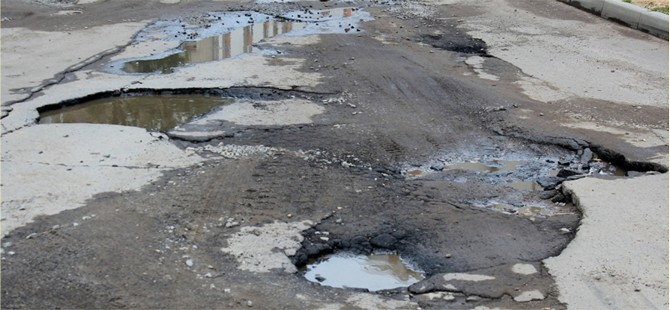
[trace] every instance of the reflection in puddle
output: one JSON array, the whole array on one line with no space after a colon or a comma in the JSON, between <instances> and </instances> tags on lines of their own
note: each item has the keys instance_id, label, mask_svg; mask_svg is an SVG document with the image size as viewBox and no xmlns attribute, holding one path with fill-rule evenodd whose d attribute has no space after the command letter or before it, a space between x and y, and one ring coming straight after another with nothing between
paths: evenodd
<instances>
[{"instance_id":1,"label":"reflection in puddle","mask_svg":"<svg viewBox=\"0 0 670 310\"><path fill-rule=\"evenodd\" d=\"M326 257L326 259L306 266L305 278L310 281L319 283L323 285L340 288L362 288L374 291L397 288L400 287L406 287L423 279L425 277L420 272L413 270L397 255L392 254L374 255L365 256L340 253Z\"/></svg>"},{"instance_id":2,"label":"reflection in puddle","mask_svg":"<svg viewBox=\"0 0 670 310\"><path fill-rule=\"evenodd\" d=\"M119 60L109 65L108 70L116 74L131 73L171 73L176 68L188 65L221 60L259 51L257 43L270 38L284 34L299 35L359 32L358 24L363 21L373 20L370 14L356 8L335 8L323 10L304 10L289 12L277 17L255 12L212 12L203 16L168 20L159 20L146 27L136 37L134 46L159 41L176 41L181 42L177 49L166 50L142 57Z\"/></svg>"},{"instance_id":3,"label":"reflection in puddle","mask_svg":"<svg viewBox=\"0 0 670 310\"><path fill-rule=\"evenodd\" d=\"M267 21L262 23L258 23L236 29L220 35L208 37L198 41L185 41L180 47L184 50L178 53L169 55L163 58L157 59L140 60L127 62L123 65L123 71L130 73L149 73L154 72L171 73L174 68L186 65L221 60L233 57L246 53L251 53L255 51L254 44L266 39L285 33L304 28L305 24L300 22L280 21Z\"/></svg>"},{"instance_id":4,"label":"reflection in puddle","mask_svg":"<svg viewBox=\"0 0 670 310\"><path fill-rule=\"evenodd\" d=\"M106 98L94 100L86 103L41 113L39 123L43 124L56 123L82 123L113 124L140 127L152 130L165 131L192 120L196 116L205 114L215 107L224 104L232 102L232 99L197 95L175 95L171 96L135 96Z\"/></svg>"}]
</instances>

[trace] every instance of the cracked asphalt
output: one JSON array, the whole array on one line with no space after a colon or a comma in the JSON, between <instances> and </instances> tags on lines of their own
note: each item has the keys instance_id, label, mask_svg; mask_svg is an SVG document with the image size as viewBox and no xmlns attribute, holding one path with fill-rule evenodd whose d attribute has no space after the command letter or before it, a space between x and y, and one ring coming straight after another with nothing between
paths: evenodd
<instances>
[{"instance_id":1,"label":"cracked asphalt","mask_svg":"<svg viewBox=\"0 0 670 310\"><path fill-rule=\"evenodd\" d=\"M452 309L494 309L667 308L667 252L667 202L668 106L668 42L595 17L559 2L489 0L472 3L465 1L246 2L230 1L94 1L8 0L2 2L2 253L2 308L71 308ZM183 40L226 30L211 26L212 12L235 12L243 23L249 11L275 19L294 11L337 10L356 8L315 30L269 37L248 46L248 52L229 58L181 67L170 73L122 74L109 68L115 64L173 53ZM234 101L165 132L108 124L37 124L41 112L97 99L181 94L228 97ZM425 271L425 279L410 286L380 291L332 288L305 280L300 269L309 261L334 252L369 253L394 252ZM646 268L631 268L634 260Z\"/></svg>"}]
</instances>

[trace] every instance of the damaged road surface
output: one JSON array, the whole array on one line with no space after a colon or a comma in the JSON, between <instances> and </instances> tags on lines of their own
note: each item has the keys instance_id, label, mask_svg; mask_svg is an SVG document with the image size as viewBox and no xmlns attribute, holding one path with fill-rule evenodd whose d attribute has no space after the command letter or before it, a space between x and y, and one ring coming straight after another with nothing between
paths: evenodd
<instances>
[{"instance_id":1,"label":"damaged road surface","mask_svg":"<svg viewBox=\"0 0 670 310\"><path fill-rule=\"evenodd\" d=\"M353 2L293 1L101 1L9 0L2 3L2 302L2 308L68 308L453 309L667 308L667 220L668 109L667 104L667 42L596 18L559 2L509 1L357 1ZM589 41L594 54L609 51L603 58L555 46L583 46ZM572 79L571 73L592 67L595 79Z\"/></svg>"}]
</instances>

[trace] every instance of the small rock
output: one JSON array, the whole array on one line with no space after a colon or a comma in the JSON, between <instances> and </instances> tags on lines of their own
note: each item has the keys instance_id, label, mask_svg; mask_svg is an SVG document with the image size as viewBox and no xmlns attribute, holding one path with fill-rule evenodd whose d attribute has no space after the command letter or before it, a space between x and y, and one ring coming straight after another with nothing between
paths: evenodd
<instances>
[{"instance_id":1,"label":"small rock","mask_svg":"<svg viewBox=\"0 0 670 310\"><path fill-rule=\"evenodd\" d=\"M222 291L224 291L224 293L231 293L231 289L230 288L226 288Z\"/></svg>"},{"instance_id":2,"label":"small rock","mask_svg":"<svg viewBox=\"0 0 670 310\"><path fill-rule=\"evenodd\" d=\"M559 231L563 234L567 234L571 232L572 231L568 228L564 228L566 227L562 228Z\"/></svg>"},{"instance_id":3,"label":"small rock","mask_svg":"<svg viewBox=\"0 0 670 310\"><path fill-rule=\"evenodd\" d=\"M588 163L592 160L593 156L593 152L589 149L591 148L585 148L580 158L581 163L584 164Z\"/></svg>"},{"instance_id":4,"label":"small rock","mask_svg":"<svg viewBox=\"0 0 670 310\"><path fill-rule=\"evenodd\" d=\"M559 193L558 192L557 190L545 190L539 194L539 198L544 200L553 198L555 196Z\"/></svg>"},{"instance_id":5,"label":"small rock","mask_svg":"<svg viewBox=\"0 0 670 310\"><path fill-rule=\"evenodd\" d=\"M580 179L585 177L585 175L581 174L577 175L575 175L567 177L566 180L566 181L570 181Z\"/></svg>"},{"instance_id":6,"label":"small rock","mask_svg":"<svg viewBox=\"0 0 670 310\"><path fill-rule=\"evenodd\" d=\"M26 210L26 209L25 205L21 205L19 208L19 210Z\"/></svg>"},{"instance_id":7,"label":"small rock","mask_svg":"<svg viewBox=\"0 0 670 310\"><path fill-rule=\"evenodd\" d=\"M188 267L192 267L194 264L193 260L191 259L187 259L185 262L185 263Z\"/></svg>"},{"instance_id":8,"label":"small rock","mask_svg":"<svg viewBox=\"0 0 670 310\"><path fill-rule=\"evenodd\" d=\"M551 176L545 176L547 177L542 177L535 181L539 184L545 189L552 189L557 185L564 181L564 178L557 177Z\"/></svg>"},{"instance_id":9,"label":"small rock","mask_svg":"<svg viewBox=\"0 0 670 310\"><path fill-rule=\"evenodd\" d=\"M437 163L439 164L432 164L430 167L431 170L439 171L443 171L444 170L444 166L445 165Z\"/></svg>"},{"instance_id":10,"label":"small rock","mask_svg":"<svg viewBox=\"0 0 670 310\"><path fill-rule=\"evenodd\" d=\"M559 164L557 165L566 166L570 165L570 161L568 160L559 160L557 163Z\"/></svg>"},{"instance_id":11,"label":"small rock","mask_svg":"<svg viewBox=\"0 0 670 310\"><path fill-rule=\"evenodd\" d=\"M315 278L318 282L322 282L326 280L327 279L322 276L317 274L315 277Z\"/></svg>"},{"instance_id":12,"label":"small rock","mask_svg":"<svg viewBox=\"0 0 670 310\"><path fill-rule=\"evenodd\" d=\"M32 239L36 237L37 237L37 233L32 233L28 235L27 235L25 239Z\"/></svg>"},{"instance_id":13,"label":"small rock","mask_svg":"<svg viewBox=\"0 0 670 310\"><path fill-rule=\"evenodd\" d=\"M8 253L11 257L11 255L15 255L17 253L13 251L9 251Z\"/></svg>"},{"instance_id":14,"label":"small rock","mask_svg":"<svg viewBox=\"0 0 670 310\"><path fill-rule=\"evenodd\" d=\"M544 113L539 113L539 116L544 116Z\"/></svg>"},{"instance_id":15,"label":"small rock","mask_svg":"<svg viewBox=\"0 0 670 310\"><path fill-rule=\"evenodd\" d=\"M466 299L467 302L475 302L481 300L481 298L477 296L468 296Z\"/></svg>"},{"instance_id":16,"label":"small rock","mask_svg":"<svg viewBox=\"0 0 670 310\"><path fill-rule=\"evenodd\" d=\"M558 177L565 178L576 175L580 175L581 174L580 172L568 169L561 169L557 174L556 176Z\"/></svg>"},{"instance_id":17,"label":"small rock","mask_svg":"<svg viewBox=\"0 0 670 310\"><path fill-rule=\"evenodd\" d=\"M450 254L446 254L445 257L446 258L451 258L452 256L452 254L448 253Z\"/></svg>"},{"instance_id":18,"label":"small rock","mask_svg":"<svg viewBox=\"0 0 670 310\"><path fill-rule=\"evenodd\" d=\"M253 307L253 302L250 300L248 300L246 304L247 304L248 307Z\"/></svg>"},{"instance_id":19,"label":"small rock","mask_svg":"<svg viewBox=\"0 0 670 310\"><path fill-rule=\"evenodd\" d=\"M561 193L559 193L550 200L555 203L566 202L566 196Z\"/></svg>"},{"instance_id":20,"label":"small rock","mask_svg":"<svg viewBox=\"0 0 670 310\"><path fill-rule=\"evenodd\" d=\"M389 248L394 245L397 241L397 239L391 235L389 234L381 234L371 239L370 242L373 246L383 248Z\"/></svg>"}]
</instances>

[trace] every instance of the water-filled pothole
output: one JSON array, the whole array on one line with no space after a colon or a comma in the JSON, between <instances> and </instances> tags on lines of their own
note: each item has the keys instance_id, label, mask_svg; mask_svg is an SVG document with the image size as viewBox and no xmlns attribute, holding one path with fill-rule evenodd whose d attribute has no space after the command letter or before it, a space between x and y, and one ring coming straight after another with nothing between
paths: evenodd
<instances>
[{"instance_id":1,"label":"water-filled pothole","mask_svg":"<svg viewBox=\"0 0 670 310\"><path fill-rule=\"evenodd\" d=\"M348 253L337 253L322 258L315 262L306 265L304 275L307 280L327 286L339 288L359 288L374 291L391 289L409 286L424 279L423 273L395 254L356 255Z\"/></svg>"},{"instance_id":2,"label":"water-filled pothole","mask_svg":"<svg viewBox=\"0 0 670 310\"><path fill-rule=\"evenodd\" d=\"M305 10L289 12L276 17L256 12L212 12L203 16L170 20L160 20L153 23L138 34L133 45L156 41L178 41L182 43L176 48L141 57L116 61L109 65L108 70L114 73L171 73L177 68L189 65L222 60L261 50L256 43L282 34L301 35L335 33L350 33L362 31L358 26L359 21L373 20L370 14L356 8L346 7L321 10ZM281 54L277 51L271 52L275 54Z\"/></svg>"},{"instance_id":3,"label":"water-filled pothole","mask_svg":"<svg viewBox=\"0 0 670 310\"><path fill-rule=\"evenodd\" d=\"M68 106L53 110L40 112L39 124L62 123L89 123L122 125L140 127L152 130L165 131L187 122L200 115L206 114L215 107L232 102L233 99L214 96L192 95L156 95L152 96L127 96L103 98L72 106Z\"/></svg>"},{"instance_id":4,"label":"water-filled pothole","mask_svg":"<svg viewBox=\"0 0 670 310\"><path fill-rule=\"evenodd\" d=\"M235 29L229 32L220 35L208 37L197 41L186 41L181 46L182 52L168 55L162 58L130 61L123 64L122 70L127 73L144 73L159 72L164 74L173 72L173 69L182 66L226 59L238 56L247 53L251 53L258 50L253 45L263 40L285 33L304 28L305 24L301 22L281 21L272 20Z\"/></svg>"}]
</instances>

